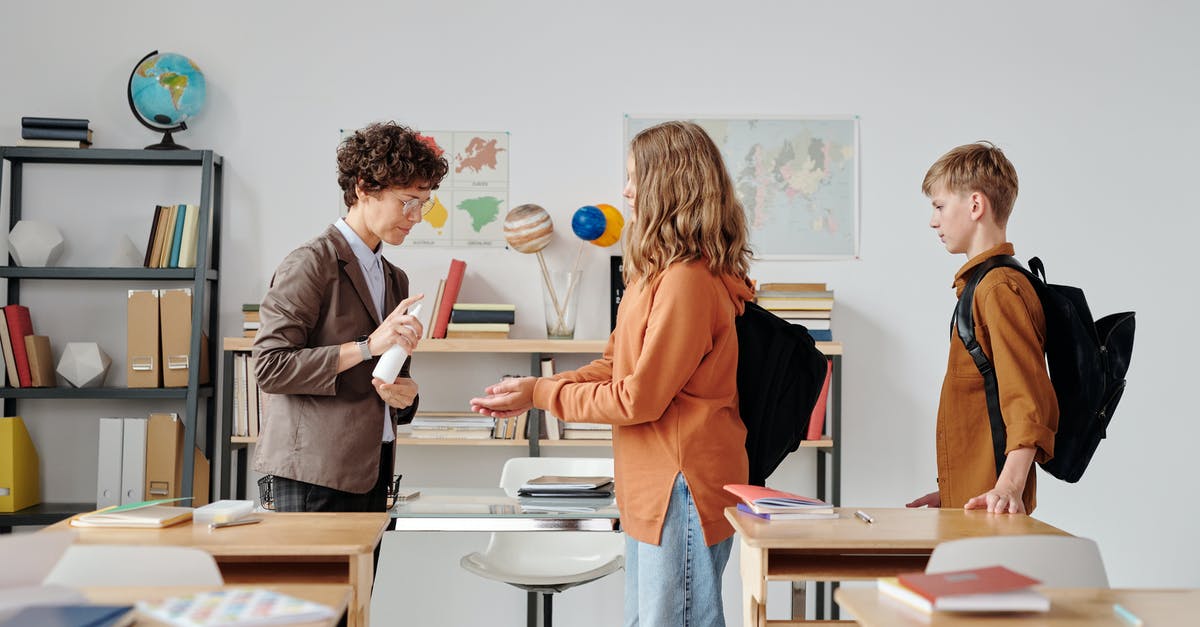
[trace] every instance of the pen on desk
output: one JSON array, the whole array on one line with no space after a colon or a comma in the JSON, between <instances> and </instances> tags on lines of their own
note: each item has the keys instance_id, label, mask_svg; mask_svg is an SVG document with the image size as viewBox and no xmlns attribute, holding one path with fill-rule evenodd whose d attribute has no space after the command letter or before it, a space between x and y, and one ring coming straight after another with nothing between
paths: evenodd
<instances>
[{"instance_id":1,"label":"pen on desk","mask_svg":"<svg viewBox=\"0 0 1200 627\"><path fill-rule=\"evenodd\" d=\"M856 510L854 515L865 523L870 524L874 522L874 519L869 515L861 510Z\"/></svg>"},{"instance_id":2,"label":"pen on desk","mask_svg":"<svg viewBox=\"0 0 1200 627\"><path fill-rule=\"evenodd\" d=\"M1113 604L1113 610L1116 615L1128 624L1136 626L1141 626L1144 624L1142 620L1126 608L1120 604Z\"/></svg>"},{"instance_id":3,"label":"pen on desk","mask_svg":"<svg viewBox=\"0 0 1200 627\"><path fill-rule=\"evenodd\" d=\"M246 525L261 522L262 518L247 518L247 519L219 522L214 522L209 524L209 530L227 527Z\"/></svg>"}]
</instances>

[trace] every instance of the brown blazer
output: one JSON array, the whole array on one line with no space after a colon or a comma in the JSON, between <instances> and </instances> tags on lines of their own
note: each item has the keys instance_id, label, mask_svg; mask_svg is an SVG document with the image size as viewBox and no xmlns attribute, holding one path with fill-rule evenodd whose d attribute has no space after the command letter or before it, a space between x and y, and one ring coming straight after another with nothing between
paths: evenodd
<instances>
[{"instance_id":1,"label":"brown blazer","mask_svg":"<svg viewBox=\"0 0 1200 627\"><path fill-rule=\"evenodd\" d=\"M254 470L353 493L366 493L378 479L384 403L371 384L375 359L337 373L339 345L374 331L381 323L372 304L369 288L354 252L338 229L331 225L320 235L290 253L276 270L260 309L261 327L253 346L256 379L264 395L261 430L254 461ZM384 315L392 311L408 294L408 277L385 259L382 263L385 277ZM393 421L410 422L418 406L416 401L407 410L392 410ZM409 377L409 364L406 360L400 376Z\"/></svg>"}]
</instances>

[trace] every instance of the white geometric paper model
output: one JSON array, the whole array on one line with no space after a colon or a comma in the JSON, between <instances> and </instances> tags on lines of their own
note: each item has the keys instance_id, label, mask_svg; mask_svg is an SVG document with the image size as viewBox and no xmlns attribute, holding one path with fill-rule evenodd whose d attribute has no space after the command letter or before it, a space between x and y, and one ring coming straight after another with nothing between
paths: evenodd
<instances>
[{"instance_id":1,"label":"white geometric paper model","mask_svg":"<svg viewBox=\"0 0 1200 627\"><path fill-rule=\"evenodd\" d=\"M64 242L62 235L54 225L46 222L27 220L20 220L9 233L10 254L19 266L28 267L41 267L52 266L62 253Z\"/></svg>"},{"instance_id":2,"label":"white geometric paper model","mask_svg":"<svg viewBox=\"0 0 1200 627\"><path fill-rule=\"evenodd\" d=\"M94 342L72 342L67 344L57 367L57 372L72 385L79 388L92 387L98 387L102 385L112 360Z\"/></svg>"}]
</instances>

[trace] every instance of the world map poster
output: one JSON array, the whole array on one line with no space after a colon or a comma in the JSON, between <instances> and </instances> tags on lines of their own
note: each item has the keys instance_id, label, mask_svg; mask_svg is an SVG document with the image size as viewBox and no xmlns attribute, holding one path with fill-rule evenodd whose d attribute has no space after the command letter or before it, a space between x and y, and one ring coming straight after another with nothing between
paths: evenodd
<instances>
[{"instance_id":1,"label":"world map poster","mask_svg":"<svg viewBox=\"0 0 1200 627\"><path fill-rule=\"evenodd\" d=\"M405 242L405 247L451 247L502 248L507 245L502 231L503 220L509 209L509 133L502 132L421 131L421 135L434 142L449 164L448 173L432 196L434 205L410 233ZM343 131L343 137L354 131Z\"/></svg>"},{"instance_id":2,"label":"world map poster","mask_svg":"<svg viewBox=\"0 0 1200 627\"><path fill-rule=\"evenodd\" d=\"M688 119L705 129L720 151L746 215L751 245L757 259L820 259L857 257L859 241L859 146L857 117L776 117L744 118L640 116L627 115L625 121L626 146L639 131L672 119Z\"/></svg>"}]
</instances>

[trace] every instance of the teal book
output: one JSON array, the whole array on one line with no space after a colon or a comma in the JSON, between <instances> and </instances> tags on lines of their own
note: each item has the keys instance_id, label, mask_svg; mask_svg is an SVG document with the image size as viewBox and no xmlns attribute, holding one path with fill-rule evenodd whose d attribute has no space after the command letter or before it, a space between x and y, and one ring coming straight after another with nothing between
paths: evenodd
<instances>
[{"instance_id":1,"label":"teal book","mask_svg":"<svg viewBox=\"0 0 1200 627\"><path fill-rule=\"evenodd\" d=\"M186 214L189 210L188 206L184 204L179 204L178 209L177 218L174 225L175 229L172 244L168 267L173 268L179 268L179 263L180 250L183 237L185 218Z\"/></svg>"}]
</instances>

